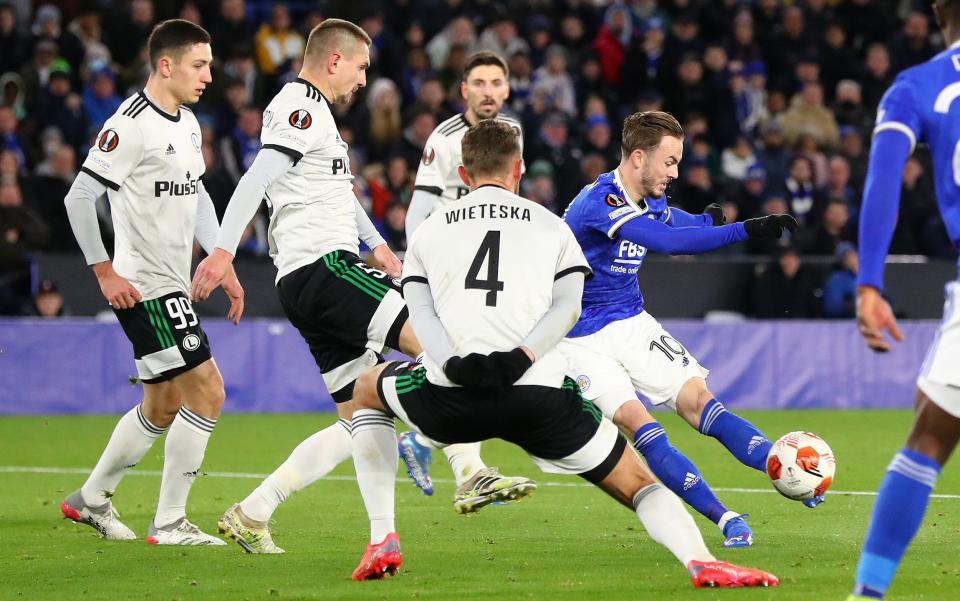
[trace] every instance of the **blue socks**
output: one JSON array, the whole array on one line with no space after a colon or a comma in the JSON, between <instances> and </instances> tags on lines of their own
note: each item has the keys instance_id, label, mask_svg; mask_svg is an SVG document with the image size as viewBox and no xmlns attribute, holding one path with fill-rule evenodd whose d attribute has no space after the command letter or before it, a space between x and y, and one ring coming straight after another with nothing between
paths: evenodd
<instances>
[{"instance_id":1,"label":"blue socks","mask_svg":"<svg viewBox=\"0 0 960 601\"><path fill-rule=\"evenodd\" d=\"M855 594L867 597L881 598L891 583L904 553L921 525L928 503L930 494L938 477L941 467L934 459L920 453L903 448L893 459L882 482L867 533L863 550L857 567Z\"/></svg>"},{"instance_id":2,"label":"blue socks","mask_svg":"<svg viewBox=\"0 0 960 601\"><path fill-rule=\"evenodd\" d=\"M745 465L765 473L766 457L773 444L754 425L742 418L727 411L721 403L715 399L711 399L704 407L698 429L701 433L715 438L738 460Z\"/></svg>"},{"instance_id":3,"label":"blue socks","mask_svg":"<svg viewBox=\"0 0 960 601\"><path fill-rule=\"evenodd\" d=\"M715 523L719 523L720 519L728 510L718 499L704 480L696 466L684 455L670 444L668 437L659 423L653 422L643 426L635 433L633 443L636 449L643 455L651 469L661 482L697 511Z\"/></svg>"}]
</instances>

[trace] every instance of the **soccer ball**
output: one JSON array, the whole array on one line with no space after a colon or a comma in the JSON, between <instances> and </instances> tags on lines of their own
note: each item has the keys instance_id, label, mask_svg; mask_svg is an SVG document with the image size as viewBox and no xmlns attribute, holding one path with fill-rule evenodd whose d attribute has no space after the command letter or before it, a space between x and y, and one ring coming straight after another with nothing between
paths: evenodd
<instances>
[{"instance_id":1,"label":"soccer ball","mask_svg":"<svg viewBox=\"0 0 960 601\"><path fill-rule=\"evenodd\" d=\"M783 436L774 443L767 457L767 473L777 491L784 496L793 500L805 500L822 494L829 488L835 475L836 463L832 450L824 440L816 435L808 432L792 432Z\"/></svg>"}]
</instances>

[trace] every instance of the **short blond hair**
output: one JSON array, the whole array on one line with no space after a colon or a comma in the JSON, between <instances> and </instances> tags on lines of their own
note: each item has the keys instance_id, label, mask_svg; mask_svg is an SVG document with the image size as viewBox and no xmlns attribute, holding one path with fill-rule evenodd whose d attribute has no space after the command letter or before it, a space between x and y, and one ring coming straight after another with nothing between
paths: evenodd
<instances>
[{"instance_id":1,"label":"short blond hair","mask_svg":"<svg viewBox=\"0 0 960 601\"><path fill-rule=\"evenodd\" d=\"M327 18L312 29L307 40L304 56L304 61L317 60L323 60L332 53L338 51L344 54L348 58L352 56L356 48L357 43L362 42L368 47L372 44L372 40L366 32L357 25L349 21L333 18Z\"/></svg>"}]
</instances>

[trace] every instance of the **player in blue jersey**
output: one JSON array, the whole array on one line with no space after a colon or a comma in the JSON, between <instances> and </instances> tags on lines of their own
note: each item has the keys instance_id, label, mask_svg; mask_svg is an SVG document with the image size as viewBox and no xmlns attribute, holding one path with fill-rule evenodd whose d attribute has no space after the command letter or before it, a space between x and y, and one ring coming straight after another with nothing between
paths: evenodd
<instances>
[{"instance_id":1,"label":"player in blue jersey","mask_svg":"<svg viewBox=\"0 0 960 601\"><path fill-rule=\"evenodd\" d=\"M658 478L688 504L720 527L725 537L725 546L739 547L752 545L752 533L741 514L728 510L713 493L694 464L670 443L664 430L638 399L638 390L655 404L667 404L696 429L719 440L741 463L763 472L771 441L751 423L727 411L706 387L707 370L645 310L636 275L648 250L668 254L698 254L751 238L779 238L785 229L796 231L797 223L790 215L773 215L725 225L719 206L711 205L705 214L693 215L666 204L665 189L677 176L683 149L683 129L673 116L660 110L633 114L624 121L621 164L614 171L602 174L596 182L584 188L570 204L564 217L583 249L595 276L585 283L582 316L560 345L569 359L571 372L585 397L591 400L631 439Z\"/></svg>"},{"instance_id":2,"label":"player in blue jersey","mask_svg":"<svg viewBox=\"0 0 960 601\"><path fill-rule=\"evenodd\" d=\"M949 48L927 62L901 72L881 100L871 150L860 221L860 269L857 293L857 312L860 331L871 350L887 353L892 347L883 334L887 330L895 341L904 340L889 305L881 296L885 258L896 225L903 167L917 143L929 144L938 206L953 244L960 249L960 102L955 101L960 97L960 0L935 0L933 13ZM889 588L902 557L921 524L931 492L940 471L960 439L960 310L960 282L947 283L944 316L918 377L914 425L905 445L894 457L881 484L856 573L856 584L850 599L881 599Z\"/></svg>"}]
</instances>

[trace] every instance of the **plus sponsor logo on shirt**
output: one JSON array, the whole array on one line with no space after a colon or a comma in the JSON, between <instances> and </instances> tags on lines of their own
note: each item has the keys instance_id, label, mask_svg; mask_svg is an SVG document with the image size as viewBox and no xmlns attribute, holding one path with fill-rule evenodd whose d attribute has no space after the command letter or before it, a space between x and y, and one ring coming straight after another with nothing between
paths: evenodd
<instances>
[{"instance_id":1,"label":"plus sponsor logo on shirt","mask_svg":"<svg viewBox=\"0 0 960 601\"><path fill-rule=\"evenodd\" d=\"M192 178L189 170L186 174L185 181L181 182L167 181L159 181L155 182L155 197L159 198L164 195L176 197L196 195L198 192L198 179Z\"/></svg>"}]
</instances>

